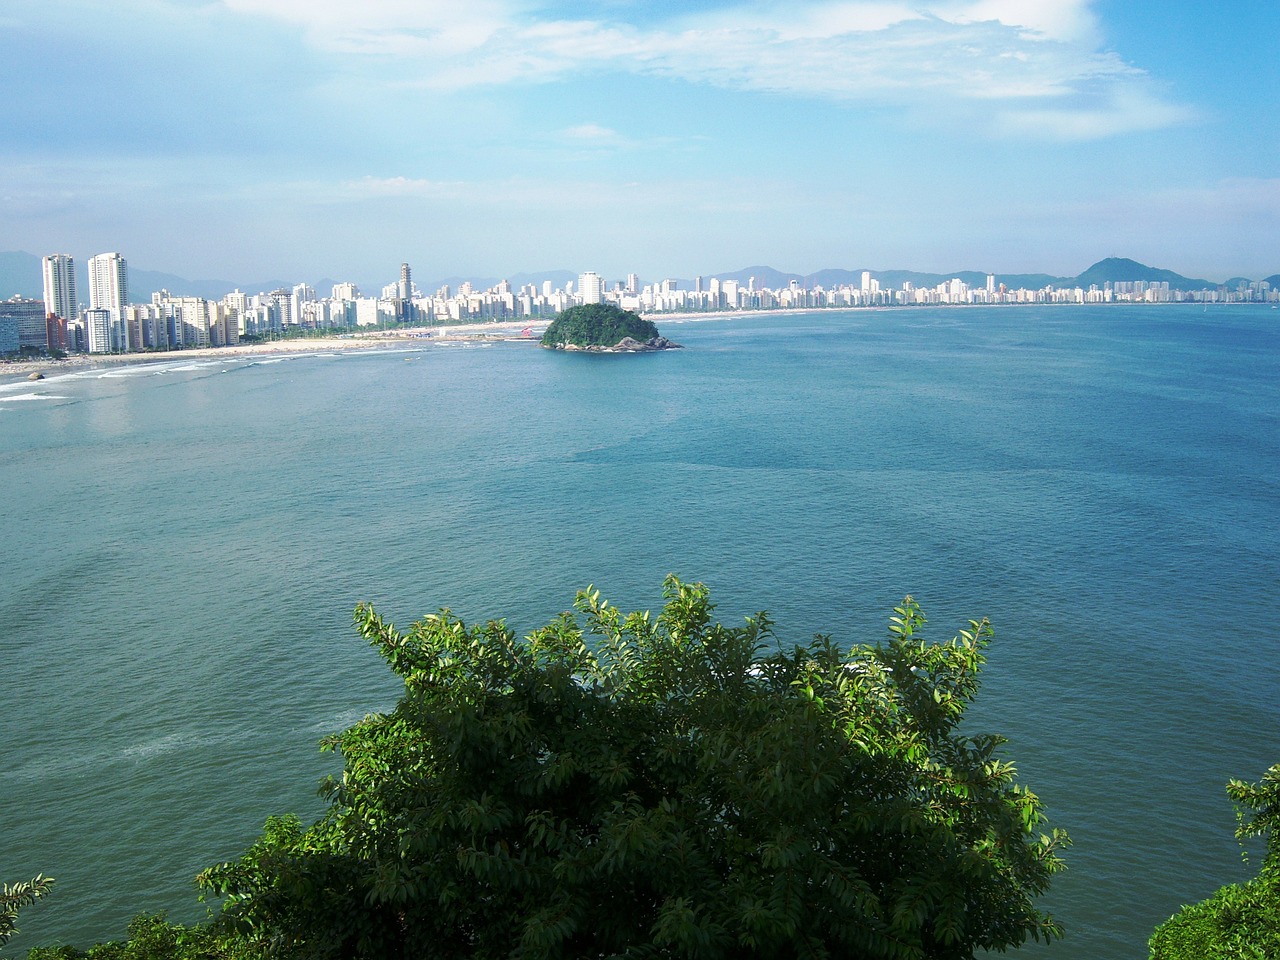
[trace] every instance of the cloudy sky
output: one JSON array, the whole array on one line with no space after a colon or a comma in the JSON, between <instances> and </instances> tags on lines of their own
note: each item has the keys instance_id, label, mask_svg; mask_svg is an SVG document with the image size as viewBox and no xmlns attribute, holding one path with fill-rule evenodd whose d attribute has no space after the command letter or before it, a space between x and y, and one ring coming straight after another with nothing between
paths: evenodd
<instances>
[{"instance_id":1,"label":"cloudy sky","mask_svg":"<svg viewBox=\"0 0 1280 960\"><path fill-rule=\"evenodd\" d=\"M1280 273L1280 5L1276 0L1104 0L871 0L852 2L682 0L2 0L0 15L0 250L124 254L134 267L197 277L391 280L406 259L419 277L493 276L560 268L655 279L765 264L805 274L824 267L1077 273L1102 256L1125 256L1201 278Z\"/></svg>"}]
</instances>

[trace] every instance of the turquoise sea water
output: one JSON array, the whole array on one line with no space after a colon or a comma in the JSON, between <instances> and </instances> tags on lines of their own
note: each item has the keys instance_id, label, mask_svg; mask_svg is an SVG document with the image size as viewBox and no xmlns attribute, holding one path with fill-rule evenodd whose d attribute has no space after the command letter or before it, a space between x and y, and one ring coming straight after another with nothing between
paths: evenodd
<instances>
[{"instance_id":1,"label":"turquoise sea water","mask_svg":"<svg viewBox=\"0 0 1280 960\"><path fill-rule=\"evenodd\" d=\"M59 879L53 896L28 911L12 948L119 937L132 913L163 908L182 921L202 916L190 879L201 868L242 851L271 813L317 814L316 781L336 766L315 742L397 697L394 680L349 625L352 607L365 598L400 625L446 604L466 618L504 617L522 631L546 622L590 582L623 607L656 608L665 573L707 582L726 621L767 608L784 643L825 631L846 642L882 639L890 609L908 591L924 605L933 637L946 640L971 617L990 616L997 632L972 725L1009 736L1008 754L1076 844L1046 903L1067 923L1067 940L1026 954L1097 960L1144 956L1150 928L1180 907L1257 868L1242 866L1224 781L1257 778L1280 754L1280 314L1264 308L1115 307L890 310L660 324L686 350L647 356L564 356L518 343L259 360L169 361L0 384L0 468L4 546L0 554L0 744L0 878L12 882L42 871Z\"/></svg>"}]
</instances>

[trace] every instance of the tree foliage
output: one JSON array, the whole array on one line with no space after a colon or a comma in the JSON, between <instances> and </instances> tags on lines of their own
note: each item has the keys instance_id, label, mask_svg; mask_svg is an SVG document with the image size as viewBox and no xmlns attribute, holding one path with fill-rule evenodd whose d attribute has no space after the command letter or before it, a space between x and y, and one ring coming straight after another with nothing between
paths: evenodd
<instances>
[{"instance_id":1,"label":"tree foliage","mask_svg":"<svg viewBox=\"0 0 1280 960\"><path fill-rule=\"evenodd\" d=\"M206 923L189 927L167 921L162 914L140 914L127 926L127 940L94 944L86 950L65 946L33 948L25 960L251 960L261 954L233 933Z\"/></svg>"},{"instance_id":2,"label":"tree foliage","mask_svg":"<svg viewBox=\"0 0 1280 960\"><path fill-rule=\"evenodd\" d=\"M1226 786L1227 795L1237 806L1237 839L1242 840L1252 837L1261 837L1265 839L1266 851L1262 867L1263 876L1280 874L1280 764L1276 764L1267 770L1258 784L1252 784L1232 779Z\"/></svg>"},{"instance_id":3,"label":"tree foliage","mask_svg":"<svg viewBox=\"0 0 1280 960\"><path fill-rule=\"evenodd\" d=\"M628 337L642 343L658 337L658 330L654 323L610 303L596 303L571 307L559 313L544 332L541 342L546 347L562 347L566 345L611 347Z\"/></svg>"},{"instance_id":4,"label":"tree foliage","mask_svg":"<svg viewBox=\"0 0 1280 960\"><path fill-rule=\"evenodd\" d=\"M960 733L960 722L977 689L991 626L976 621L948 643L927 643L918 635L925 618L910 597L894 613L888 643L843 650L827 636L781 652L764 613L735 628L716 623L707 589L668 577L662 612L623 614L590 589L578 595L575 608L521 641L500 621L468 626L444 609L401 633L365 604L355 610L358 629L404 681L404 695L392 712L372 715L324 743L344 757L343 775L325 783L329 812L307 830L294 818L274 818L246 856L205 871L201 885L224 898L223 920L270 954L312 957L781 957L960 958L1062 932L1033 902L1059 868L1065 833L1040 834L1041 806L997 752L1001 737Z\"/></svg>"},{"instance_id":5,"label":"tree foliage","mask_svg":"<svg viewBox=\"0 0 1280 960\"><path fill-rule=\"evenodd\" d=\"M1243 840L1253 837L1265 837L1266 851L1259 876L1244 884L1223 886L1212 898L1184 908L1156 929L1149 943L1151 960L1275 960L1280 957L1280 763L1271 767L1256 785L1232 779L1227 785L1227 794L1237 805L1237 838Z\"/></svg>"},{"instance_id":6,"label":"tree foliage","mask_svg":"<svg viewBox=\"0 0 1280 960\"><path fill-rule=\"evenodd\" d=\"M19 882L13 885L5 884L0 885L0 946L4 945L19 931L16 925L18 915L20 910L33 904L38 900L49 893L54 882L53 878L38 875L31 880Z\"/></svg>"}]
</instances>

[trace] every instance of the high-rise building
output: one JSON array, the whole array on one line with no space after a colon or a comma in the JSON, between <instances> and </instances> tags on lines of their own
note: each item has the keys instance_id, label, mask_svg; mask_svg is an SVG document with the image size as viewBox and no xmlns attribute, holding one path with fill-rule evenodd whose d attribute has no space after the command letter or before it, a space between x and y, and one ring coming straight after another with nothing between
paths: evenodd
<instances>
[{"instance_id":1,"label":"high-rise building","mask_svg":"<svg viewBox=\"0 0 1280 960\"><path fill-rule=\"evenodd\" d=\"M730 309L739 309L740 305L739 300L739 285L737 281L733 280L725 280L722 285L722 290L724 297L724 303Z\"/></svg>"},{"instance_id":2,"label":"high-rise building","mask_svg":"<svg viewBox=\"0 0 1280 960\"><path fill-rule=\"evenodd\" d=\"M595 273L590 271L580 275L578 283L579 297L581 303L586 304L601 303L603 295L603 282L601 277Z\"/></svg>"},{"instance_id":3,"label":"high-rise building","mask_svg":"<svg viewBox=\"0 0 1280 960\"><path fill-rule=\"evenodd\" d=\"M410 267L408 263L401 263L400 277L397 287L395 310L396 320L403 322L409 322L413 320L413 304L412 300L413 292Z\"/></svg>"},{"instance_id":4,"label":"high-rise building","mask_svg":"<svg viewBox=\"0 0 1280 960\"><path fill-rule=\"evenodd\" d=\"M124 324L124 307L129 303L126 259L119 254L112 252L89 258L88 267L90 290L90 310L106 310L110 316L110 325ZM90 342L92 351L95 337L91 326ZM118 348L127 350L131 346L126 344Z\"/></svg>"},{"instance_id":5,"label":"high-rise building","mask_svg":"<svg viewBox=\"0 0 1280 960\"><path fill-rule=\"evenodd\" d=\"M88 353L112 353L112 324L111 313L108 309L92 307L84 313L85 330L87 341L86 345Z\"/></svg>"},{"instance_id":6,"label":"high-rise building","mask_svg":"<svg viewBox=\"0 0 1280 960\"><path fill-rule=\"evenodd\" d=\"M0 313L0 355L15 354L20 351L20 343L17 318Z\"/></svg>"},{"instance_id":7,"label":"high-rise building","mask_svg":"<svg viewBox=\"0 0 1280 960\"><path fill-rule=\"evenodd\" d=\"M60 318L65 321L75 319L78 311L74 264L73 258L65 254L54 254L43 257L42 263L44 298L46 313Z\"/></svg>"},{"instance_id":8,"label":"high-rise building","mask_svg":"<svg viewBox=\"0 0 1280 960\"><path fill-rule=\"evenodd\" d=\"M48 342L45 303L41 300L28 299L16 296L4 301L0 301L0 316L11 318L15 321L19 340L19 347L22 351L41 353L48 349Z\"/></svg>"},{"instance_id":9,"label":"high-rise building","mask_svg":"<svg viewBox=\"0 0 1280 960\"><path fill-rule=\"evenodd\" d=\"M292 309L293 304L291 291L281 288L272 291L268 296L272 308L275 321L279 327L283 327L300 323L300 319L293 314Z\"/></svg>"},{"instance_id":10,"label":"high-rise building","mask_svg":"<svg viewBox=\"0 0 1280 960\"><path fill-rule=\"evenodd\" d=\"M68 349L68 320L54 315L46 315L46 341L48 350L61 352L65 353Z\"/></svg>"},{"instance_id":11,"label":"high-rise building","mask_svg":"<svg viewBox=\"0 0 1280 960\"><path fill-rule=\"evenodd\" d=\"M313 287L304 283L292 286L290 298L290 313L295 324L304 325L308 312L306 305L316 301L316 293Z\"/></svg>"}]
</instances>

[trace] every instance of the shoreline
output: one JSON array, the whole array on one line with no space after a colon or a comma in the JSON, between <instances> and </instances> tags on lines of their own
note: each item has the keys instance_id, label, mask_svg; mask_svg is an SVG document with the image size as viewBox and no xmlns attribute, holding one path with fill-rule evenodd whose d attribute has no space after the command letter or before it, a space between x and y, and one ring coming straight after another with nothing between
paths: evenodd
<instances>
[{"instance_id":1,"label":"shoreline","mask_svg":"<svg viewBox=\"0 0 1280 960\"><path fill-rule=\"evenodd\" d=\"M0 382L22 381L34 373L49 374L123 365L265 356L294 355L318 352L351 351L374 351L390 347L419 346L436 343L454 343L488 339L537 342L545 325L501 321L492 323L451 325L446 327L421 327L392 331L234 344L220 347L185 348L165 351L100 354L73 354L64 359L43 358L0 361ZM531 327L535 328L530 337L520 337L521 331Z\"/></svg>"},{"instance_id":2,"label":"shoreline","mask_svg":"<svg viewBox=\"0 0 1280 960\"><path fill-rule=\"evenodd\" d=\"M282 355L355 350L376 350L394 346L458 343L479 340L537 343L550 320L526 320L477 322L408 328L391 331L361 332L319 337L236 344L222 347L185 348L160 352L137 352L117 354L73 354L64 359L41 358L0 361L0 383L11 383L25 379L31 374L82 370L121 365L187 360ZM788 317L844 311L873 312L902 309L916 309L918 305L884 305L867 307L808 307L755 310L655 313L640 314L653 322L707 322L758 317ZM1112 304L1002 304L993 306L1108 306ZM971 309L986 304L946 304L947 309ZM1198 303L1171 303L1158 306L1205 306ZM531 331L530 336L521 336L527 328ZM1210 306L1232 306L1237 304L1213 304Z\"/></svg>"}]
</instances>

